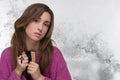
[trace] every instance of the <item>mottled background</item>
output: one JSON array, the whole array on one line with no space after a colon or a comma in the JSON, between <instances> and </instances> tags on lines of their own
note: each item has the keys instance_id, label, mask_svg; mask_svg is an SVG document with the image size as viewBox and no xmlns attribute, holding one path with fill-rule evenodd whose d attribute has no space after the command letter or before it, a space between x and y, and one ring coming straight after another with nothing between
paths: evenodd
<instances>
[{"instance_id":1,"label":"mottled background","mask_svg":"<svg viewBox=\"0 0 120 80\"><path fill-rule=\"evenodd\" d=\"M40 2L47 4L48 4L53 11L55 15L55 27L54 32L52 37L55 41L57 45L61 50L67 62L73 80L120 80L120 0L0 0L0 54L2 53L3 49L4 49L9 46L10 46L10 41L12 34L14 31L13 27L14 23L14 22L22 13L25 8L29 5L33 3Z\"/></svg>"}]
</instances>

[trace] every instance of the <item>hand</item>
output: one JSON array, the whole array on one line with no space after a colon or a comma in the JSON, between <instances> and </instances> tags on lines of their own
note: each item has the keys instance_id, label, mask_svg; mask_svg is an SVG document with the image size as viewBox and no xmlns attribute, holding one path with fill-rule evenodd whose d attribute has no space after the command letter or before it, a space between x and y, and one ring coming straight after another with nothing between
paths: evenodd
<instances>
[{"instance_id":1,"label":"hand","mask_svg":"<svg viewBox=\"0 0 120 80\"><path fill-rule=\"evenodd\" d=\"M26 68L28 64L28 58L25 53L26 52L22 52L22 56L21 54L18 58L17 56L17 65L15 70L18 75L21 76L22 73ZM21 60L21 58L22 58L22 59ZM22 62L22 63L21 64L21 62Z\"/></svg>"},{"instance_id":2,"label":"hand","mask_svg":"<svg viewBox=\"0 0 120 80\"><path fill-rule=\"evenodd\" d=\"M44 80L44 76L40 73L40 69L38 64L34 62L31 61L28 66L28 70L27 71L30 75L31 73L32 78L35 80Z\"/></svg>"}]
</instances>

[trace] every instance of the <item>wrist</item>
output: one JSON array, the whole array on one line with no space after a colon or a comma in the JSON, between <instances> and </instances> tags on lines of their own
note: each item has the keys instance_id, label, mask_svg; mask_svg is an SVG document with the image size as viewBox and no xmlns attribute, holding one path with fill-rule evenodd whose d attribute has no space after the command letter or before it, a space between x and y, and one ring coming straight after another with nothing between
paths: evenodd
<instances>
[{"instance_id":1,"label":"wrist","mask_svg":"<svg viewBox=\"0 0 120 80\"><path fill-rule=\"evenodd\" d=\"M21 76L22 72L20 71L16 68L15 71L18 76Z\"/></svg>"},{"instance_id":2,"label":"wrist","mask_svg":"<svg viewBox=\"0 0 120 80\"><path fill-rule=\"evenodd\" d=\"M35 80L44 80L46 78L42 75L41 75Z\"/></svg>"}]
</instances>

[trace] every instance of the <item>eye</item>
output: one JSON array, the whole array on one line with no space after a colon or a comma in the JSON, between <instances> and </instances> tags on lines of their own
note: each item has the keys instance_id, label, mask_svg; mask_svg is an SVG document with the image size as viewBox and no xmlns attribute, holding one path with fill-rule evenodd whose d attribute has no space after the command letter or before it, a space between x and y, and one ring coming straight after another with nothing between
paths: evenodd
<instances>
[{"instance_id":1,"label":"eye","mask_svg":"<svg viewBox=\"0 0 120 80\"><path fill-rule=\"evenodd\" d=\"M40 20L37 19L33 19L34 22L38 22Z\"/></svg>"},{"instance_id":2,"label":"eye","mask_svg":"<svg viewBox=\"0 0 120 80\"><path fill-rule=\"evenodd\" d=\"M49 22L45 22L44 24L47 28L48 26L49 28L50 24Z\"/></svg>"},{"instance_id":3,"label":"eye","mask_svg":"<svg viewBox=\"0 0 120 80\"><path fill-rule=\"evenodd\" d=\"M43 24L48 27L49 27L49 24L45 23Z\"/></svg>"}]
</instances>

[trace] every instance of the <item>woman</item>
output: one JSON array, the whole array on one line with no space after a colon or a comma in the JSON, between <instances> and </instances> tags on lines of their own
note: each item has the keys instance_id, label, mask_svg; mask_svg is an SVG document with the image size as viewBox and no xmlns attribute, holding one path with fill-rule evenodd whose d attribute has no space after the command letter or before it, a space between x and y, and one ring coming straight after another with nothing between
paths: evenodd
<instances>
[{"instance_id":1,"label":"woman","mask_svg":"<svg viewBox=\"0 0 120 80\"><path fill-rule=\"evenodd\" d=\"M69 72L65 61L59 49L53 46L51 38L53 30L54 24L54 16L52 11L47 5L39 3L37 3L29 6L24 12L20 18L16 21L14 26L15 30L15 31L11 40L11 47L6 48L3 52L1 56L0 63L0 80L41 80L71 80L71 77ZM29 58L26 54L26 51L35 51L35 56L36 60L35 62L31 61L29 63Z\"/></svg>"}]
</instances>

